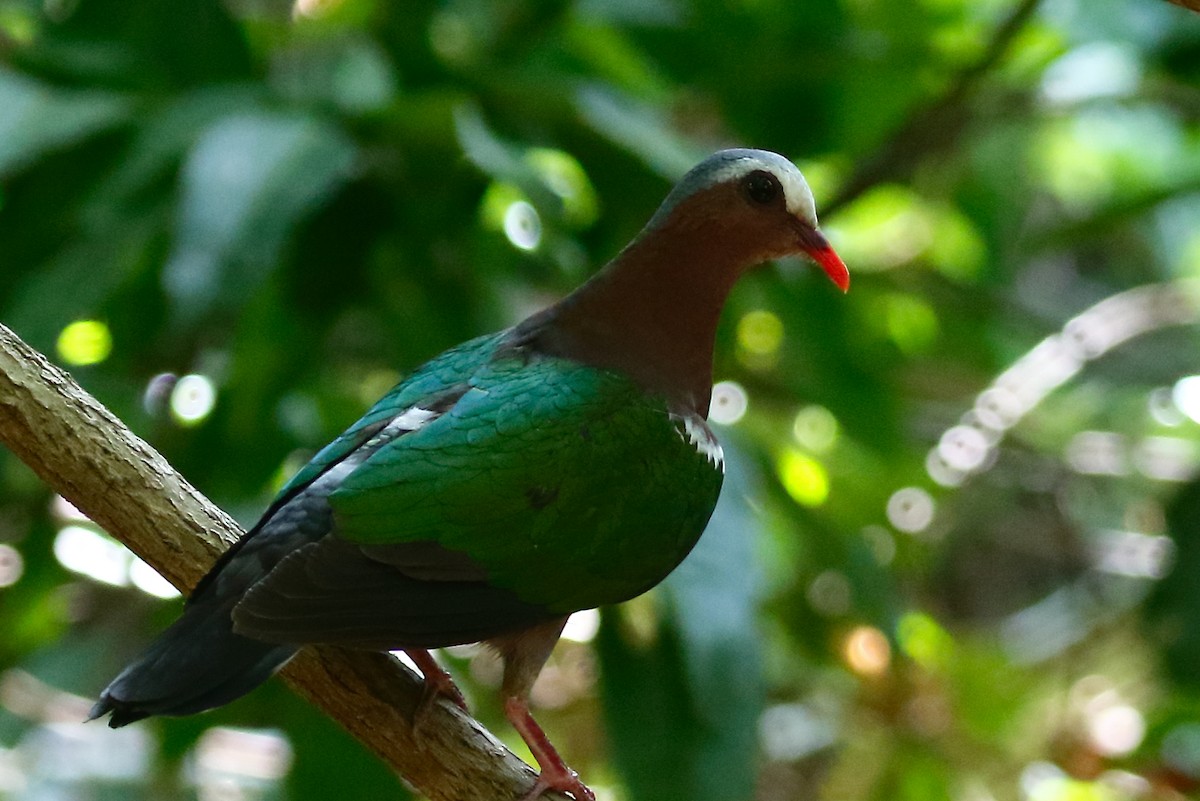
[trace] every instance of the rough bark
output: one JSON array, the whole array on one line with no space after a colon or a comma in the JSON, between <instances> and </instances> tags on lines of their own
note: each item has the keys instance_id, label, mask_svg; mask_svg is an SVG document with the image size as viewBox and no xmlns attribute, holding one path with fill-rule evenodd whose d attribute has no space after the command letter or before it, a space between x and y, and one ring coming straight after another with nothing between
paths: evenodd
<instances>
[{"instance_id":1,"label":"rough bark","mask_svg":"<svg viewBox=\"0 0 1200 801\"><path fill-rule=\"evenodd\" d=\"M176 473L161 455L134 434L62 370L0 324L0 441L30 466L51 487L186 593L200 580L216 557L243 533L236 523ZM440 701L422 719L417 733L411 720L421 695L421 680L390 655L313 646L305 649L282 670L282 677L294 689L349 731L411 784L434 801L520 798L532 788L536 775L478 723L449 704ZM567 797L548 793L546 799Z\"/></svg>"}]
</instances>

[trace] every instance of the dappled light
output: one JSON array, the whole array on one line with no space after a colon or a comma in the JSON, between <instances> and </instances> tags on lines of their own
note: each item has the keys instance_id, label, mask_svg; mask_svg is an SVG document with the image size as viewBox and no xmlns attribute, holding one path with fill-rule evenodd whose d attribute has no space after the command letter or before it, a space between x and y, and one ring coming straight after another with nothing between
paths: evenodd
<instances>
[{"instance_id":1,"label":"dappled light","mask_svg":"<svg viewBox=\"0 0 1200 801\"><path fill-rule=\"evenodd\" d=\"M966 0L704 3L693 0L384 4L363 0L0 3L0 321L66 371L245 528L328 442L437 352L521 320L581 285L638 234L676 180L712 151L737 145L775 150L799 165L814 195L821 230L852 275L844 296L802 255L745 273L717 325L707 422L723 448L724 489L704 537L666 582L620 606L576 612L529 696L539 721L602 801L1177 801L1200 793L1200 13L1160 0ZM17 448L0 451L0 800L193 798L205 801L417 799L372 754L275 682L202 717L155 719L116 730L82 721L101 687L183 605L177 589L64 498ZM481 723L527 760L530 752L504 723L496 649L468 643L434 651ZM443 512L458 519L549 497L542 489ZM560 520L537 531L547 547L592 548ZM103 420L94 429L25 433L103 445ZM706 244L725 220L716 214L682 233ZM494 493L482 466L452 478ZM697 285L677 281L669 296L684 311ZM517 533L499 525L487 545L500 549ZM350 438L379 436L382 417ZM547 560L544 585L565 583ZM524 446L503 467L520 470ZM473 444L505 432L477 430Z\"/></svg>"},{"instance_id":2,"label":"dappled light","mask_svg":"<svg viewBox=\"0 0 1200 801\"><path fill-rule=\"evenodd\" d=\"M922 488L910 486L899 489L887 500L886 511L888 520L897 530L910 534L918 534L926 531L934 519L936 511L936 503L932 496Z\"/></svg>"},{"instance_id":3,"label":"dappled light","mask_svg":"<svg viewBox=\"0 0 1200 801\"><path fill-rule=\"evenodd\" d=\"M542 231L540 218L535 208L525 200L518 200L509 205L505 211L503 218L503 229L508 239L516 248L526 251L536 250L541 241Z\"/></svg>"},{"instance_id":4,"label":"dappled light","mask_svg":"<svg viewBox=\"0 0 1200 801\"><path fill-rule=\"evenodd\" d=\"M248 730L223 727L213 727L206 730L196 744L189 765L189 782L194 785L200 801L257 801L275 796L278 792L278 784L291 768L294 750L282 732L267 730Z\"/></svg>"},{"instance_id":5,"label":"dappled light","mask_svg":"<svg viewBox=\"0 0 1200 801\"><path fill-rule=\"evenodd\" d=\"M738 383L734 381L721 381L713 386L709 414L709 420L714 423L725 425L733 425L740 421L746 413L749 407L749 396L745 389Z\"/></svg>"},{"instance_id":6,"label":"dappled light","mask_svg":"<svg viewBox=\"0 0 1200 801\"><path fill-rule=\"evenodd\" d=\"M562 637L573 642L584 643L592 642L598 631L600 623L599 612L593 609L574 613L569 619L563 630Z\"/></svg>"},{"instance_id":7,"label":"dappled light","mask_svg":"<svg viewBox=\"0 0 1200 801\"><path fill-rule=\"evenodd\" d=\"M24 571L24 561L19 550L9 545L0 545L0 588L12 586L20 579Z\"/></svg>"},{"instance_id":8,"label":"dappled light","mask_svg":"<svg viewBox=\"0 0 1200 801\"><path fill-rule=\"evenodd\" d=\"M65 363L75 366L86 366L96 364L108 358L112 350L112 337L109 329L103 322L92 320L82 320L73 322L64 328L58 338L57 349L59 356Z\"/></svg>"},{"instance_id":9,"label":"dappled light","mask_svg":"<svg viewBox=\"0 0 1200 801\"><path fill-rule=\"evenodd\" d=\"M868 626L859 626L852 630L845 639L843 649L844 657L850 669L859 674L870 677L882 675L889 667L891 656L890 644L885 634L876 628Z\"/></svg>"},{"instance_id":10,"label":"dappled light","mask_svg":"<svg viewBox=\"0 0 1200 801\"><path fill-rule=\"evenodd\" d=\"M792 424L792 433L797 442L808 450L818 454L827 452L836 444L839 433L839 427L836 416L827 408L816 405L808 405L797 412Z\"/></svg>"},{"instance_id":11,"label":"dappled light","mask_svg":"<svg viewBox=\"0 0 1200 801\"><path fill-rule=\"evenodd\" d=\"M830 490L828 472L818 460L798 450L790 448L783 452L779 458L777 467L781 483L790 496L799 504L810 507L821 506L828 497Z\"/></svg>"},{"instance_id":12,"label":"dappled light","mask_svg":"<svg viewBox=\"0 0 1200 801\"><path fill-rule=\"evenodd\" d=\"M189 426L197 424L204 420L212 411L217 399L215 386L207 376L192 374L180 377L171 391L169 403L172 416L182 425Z\"/></svg>"}]
</instances>

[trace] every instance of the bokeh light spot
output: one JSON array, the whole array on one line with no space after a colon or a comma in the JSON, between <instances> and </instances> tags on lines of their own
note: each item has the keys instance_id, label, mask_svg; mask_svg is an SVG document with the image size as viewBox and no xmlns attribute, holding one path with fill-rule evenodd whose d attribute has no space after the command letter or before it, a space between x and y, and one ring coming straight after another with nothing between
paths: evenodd
<instances>
[{"instance_id":1,"label":"bokeh light spot","mask_svg":"<svg viewBox=\"0 0 1200 801\"><path fill-rule=\"evenodd\" d=\"M949 633L936 621L928 615L920 612L910 612L903 615L897 625L897 640L903 652L920 665L927 668L932 668L944 663L953 650L953 640Z\"/></svg>"},{"instance_id":2,"label":"bokeh light spot","mask_svg":"<svg viewBox=\"0 0 1200 801\"><path fill-rule=\"evenodd\" d=\"M945 431L939 441L938 452L947 465L957 470L967 472L975 470L983 464L989 453L989 444L983 434L978 429L961 424Z\"/></svg>"},{"instance_id":3,"label":"bokeh light spot","mask_svg":"<svg viewBox=\"0 0 1200 801\"><path fill-rule=\"evenodd\" d=\"M737 327L737 340L740 347L748 353L757 356L769 356L775 354L781 345L784 337L784 325L778 316L767 310L755 310L744 315L739 321Z\"/></svg>"},{"instance_id":4,"label":"bokeh light spot","mask_svg":"<svg viewBox=\"0 0 1200 801\"><path fill-rule=\"evenodd\" d=\"M510 204L504 213L503 229L507 238L514 247L524 251L533 251L539 246L542 236L542 226L540 218L535 208L528 202L521 199Z\"/></svg>"},{"instance_id":5,"label":"bokeh light spot","mask_svg":"<svg viewBox=\"0 0 1200 801\"><path fill-rule=\"evenodd\" d=\"M1133 707L1126 704L1114 704L1100 709L1090 716L1088 723L1088 736L1093 746L1100 754L1110 757L1120 757L1130 754L1141 744L1146 732L1146 723L1141 713Z\"/></svg>"},{"instance_id":6,"label":"bokeh light spot","mask_svg":"<svg viewBox=\"0 0 1200 801\"><path fill-rule=\"evenodd\" d=\"M54 540L53 551L60 564L69 570L85 575L97 581L116 586L126 586L129 582L129 567L131 555L125 548L91 528L77 525L68 525L60 529Z\"/></svg>"},{"instance_id":7,"label":"bokeh light spot","mask_svg":"<svg viewBox=\"0 0 1200 801\"><path fill-rule=\"evenodd\" d=\"M19 551L7 544L0 544L0 588L12 586L20 579L24 571L24 561Z\"/></svg>"},{"instance_id":8,"label":"bokeh light spot","mask_svg":"<svg viewBox=\"0 0 1200 801\"><path fill-rule=\"evenodd\" d=\"M1020 775L1019 784L1022 798L1028 801L1075 801L1076 797L1072 792L1071 780L1058 766L1046 761L1035 761L1027 765ZM1078 801L1085 801L1087 795L1080 795Z\"/></svg>"},{"instance_id":9,"label":"bokeh light spot","mask_svg":"<svg viewBox=\"0 0 1200 801\"><path fill-rule=\"evenodd\" d=\"M176 384L178 377L172 373L161 373L154 376L148 381L143 394L143 408L149 415L156 416L163 414L169 407L171 394Z\"/></svg>"},{"instance_id":10,"label":"bokeh light spot","mask_svg":"<svg viewBox=\"0 0 1200 801\"><path fill-rule=\"evenodd\" d=\"M1200 423L1200 374L1181 378L1172 389L1171 396L1176 407L1192 421Z\"/></svg>"},{"instance_id":11,"label":"bokeh light spot","mask_svg":"<svg viewBox=\"0 0 1200 801\"><path fill-rule=\"evenodd\" d=\"M37 34L39 18L35 15L33 7L26 7L16 4L7 4L0 7L0 31L14 44L22 46L30 44ZM0 209L3 208L3 194L0 190Z\"/></svg>"},{"instance_id":12,"label":"bokeh light spot","mask_svg":"<svg viewBox=\"0 0 1200 801\"><path fill-rule=\"evenodd\" d=\"M846 614L850 610L852 602L852 589L849 579L840 570L824 570L815 577L806 590L806 596L811 606L821 614L832 617Z\"/></svg>"},{"instance_id":13,"label":"bokeh light spot","mask_svg":"<svg viewBox=\"0 0 1200 801\"><path fill-rule=\"evenodd\" d=\"M498 181L493 181L488 186L481 199L479 212L482 225L489 230L498 231L504 231L506 213L512 205L519 201L527 201L525 194L514 184Z\"/></svg>"},{"instance_id":14,"label":"bokeh light spot","mask_svg":"<svg viewBox=\"0 0 1200 801\"><path fill-rule=\"evenodd\" d=\"M886 636L878 629L872 626L861 625L853 629L845 639L843 647L843 657L850 668L858 674L871 677L880 676L886 672L890 664L891 648Z\"/></svg>"},{"instance_id":15,"label":"bokeh light spot","mask_svg":"<svg viewBox=\"0 0 1200 801\"><path fill-rule=\"evenodd\" d=\"M67 325L60 334L57 341L57 350L61 359L68 364L75 366L85 366L103 362L111 353L113 344L109 327L102 322L93 320L80 320Z\"/></svg>"},{"instance_id":16,"label":"bokeh light spot","mask_svg":"<svg viewBox=\"0 0 1200 801\"><path fill-rule=\"evenodd\" d=\"M949 464L944 458L936 446L928 452L925 463L926 472L934 482L941 486L951 488L960 486L965 480L967 476L966 472Z\"/></svg>"},{"instance_id":17,"label":"bokeh light spot","mask_svg":"<svg viewBox=\"0 0 1200 801\"><path fill-rule=\"evenodd\" d=\"M241 785L262 785L282 779L290 770L293 759L293 752L289 739L281 732L268 729L238 729L226 727L212 727L205 731L196 744L192 759L193 777L202 799L229 797L225 794L232 787L236 798L242 798Z\"/></svg>"},{"instance_id":18,"label":"bokeh light spot","mask_svg":"<svg viewBox=\"0 0 1200 801\"><path fill-rule=\"evenodd\" d=\"M741 420L748 408L748 395L741 385L732 381L722 381L713 386L710 404L709 417L710 422L726 425L732 425Z\"/></svg>"},{"instance_id":19,"label":"bokeh light spot","mask_svg":"<svg viewBox=\"0 0 1200 801\"><path fill-rule=\"evenodd\" d=\"M934 218L935 234L927 249L926 256L939 272L951 279L966 282L973 281L978 277L987 258L987 250L983 237L971 221L954 207L942 207Z\"/></svg>"},{"instance_id":20,"label":"bokeh light spot","mask_svg":"<svg viewBox=\"0 0 1200 801\"><path fill-rule=\"evenodd\" d=\"M820 462L795 449L788 449L780 458L777 465L778 474L785 489L796 502L804 506L815 507L822 505L827 499L829 492L829 481L827 472Z\"/></svg>"},{"instance_id":21,"label":"bokeh light spot","mask_svg":"<svg viewBox=\"0 0 1200 801\"><path fill-rule=\"evenodd\" d=\"M814 453L824 453L830 450L836 442L839 434L839 424L832 412L820 405L811 405L803 408L797 413L793 421L792 432L798 443Z\"/></svg>"},{"instance_id":22,"label":"bokeh light spot","mask_svg":"<svg viewBox=\"0 0 1200 801\"><path fill-rule=\"evenodd\" d=\"M769 759L789 762L833 745L838 739L837 727L814 709L804 704L783 704L770 707L764 711L759 721L759 732L763 750Z\"/></svg>"},{"instance_id":23,"label":"bokeh light spot","mask_svg":"<svg viewBox=\"0 0 1200 801\"><path fill-rule=\"evenodd\" d=\"M880 525L869 525L863 529L862 535L872 554L877 563L883 566L887 566L893 562L897 553L897 546L895 538L889 530Z\"/></svg>"},{"instance_id":24,"label":"bokeh light spot","mask_svg":"<svg viewBox=\"0 0 1200 801\"><path fill-rule=\"evenodd\" d=\"M1182 482L1191 480L1200 468L1200 449L1195 441L1179 437L1149 436L1142 439L1132 453L1132 461L1139 472L1149 478L1162 481Z\"/></svg>"},{"instance_id":25,"label":"bokeh light spot","mask_svg":"<svg viewBox=\"0 0 1200 801\"><path fill-rule=\"evenodd\" d=\"M1119 96L1134 91L1141 79L1141 66L1137 56L1127 44L1099 41L1080 46L1062 56L1049 66L1042 77L1041 91L1044 98L1054 104L1062 105L1104 97Z\"/></svg>"},{"instance_id":26,"label":"bokeh light spot","mask_svg":"<svg viewBox=\"0 0 1200 801\"><path fill-rule=\"evenodd\" d=\"M189 374L180 378L171 392L170 405L172 415L176 421L183 425L188 426L197 424L206 418L214 408L216 400L216 388L208 377L196 374Z\"/></svg>"},{"instance_id":27,"label":"bokeh light spot","mask_svg":"<svg viewBox=\"0 0 1200 801\"><path fill-rule=\"evenodd\" d=\"M1175 427L1184 423L1188 418L1181 413L1172 396L1172 388L1166 387L1156 387L1147 396L1147 411L1155 423L1167 427Z\"/></svg>"},{"instance_id":28,"label":"bokeh light spot","mask_svg":"<svg viewBox=\"0 0 1200 801\"><path fill-rule=\"evenodd\" d=\"M129 569L129 578L134 587L151 596L164 599L171 599L179 597L181 593L168 581L142 560L134 557L131 562Z\"/></svg>"},{"instance_id":29,"label":"bokeh light spot","mask_svg":"<svg viewBox=\"0 0 1200 801\"><path fill-rule=\"evenodd\" d=\"M478 38L470 23L463 14L448 10L444 10L434 16L430 24L428 34L432 50L445 61L452 64L469 62L473 57L478 47Z\"/></svg>"},{"instance_id":30,"label":"bokeh light spot","mask_svg":"<svg viewBox=\"0 0 1200 801\"><path fill-rule=\"evenodd\" d=\"M1120 433L1100 431L1080 431L1072 437L1065 450L1066 461L1075 471L1081 474L1123 476L1130 472L1128 455L1129 445L1126 437Z\"/></svg>"},{"instance_id":31,"label":"bokeh light spot","mask_svg":"<svg viewBox=\"0 0 1200 801\"><path fill-rule=\"evenodd\" d=\"M57 494L53 496L50 505L50 511L55 520L61 523L84 522L89 521L89 518L63 496Z\"/></svg>"},{"instance_id":32,"label":"bokeh light spot","mask_svg":"<svg viewBox=\"0 0 1200 801\"><path fill-rule=\"evenodd\" d=\"M886 269L910 261L924 249L932 239L931 225L919 208L919 198L907 188L894 185L877 186L856 200L839 213L836 226L826 226L829 235L834 229L843 235L836 236L843 259L861 269Z\"/></svg>"},{"instance_id":33,"label":"bokeh light spot","mask_svg":"<svg viewBox=\"0 0 1200 801\"><path fill-rule=\"evenodd\" d=\"M933 498L923 489L916 487L905 487L895 492L889 499L886 510L889 521L896 529L909 533L918 533L927 529L934 517L935 505Z\"/></svg>"},{"instance_id":34,"label":"bokeh light spot","mask_svg":"<svg viewBox=\"0 0 1200 801\"><path fill-rule=\"evenodd\" d=\"M598 632L600 621L599 611L593 608L576 612L569 617L561 635L562 639L583 643L592 641Z\"/></svg>"}]
</instances>

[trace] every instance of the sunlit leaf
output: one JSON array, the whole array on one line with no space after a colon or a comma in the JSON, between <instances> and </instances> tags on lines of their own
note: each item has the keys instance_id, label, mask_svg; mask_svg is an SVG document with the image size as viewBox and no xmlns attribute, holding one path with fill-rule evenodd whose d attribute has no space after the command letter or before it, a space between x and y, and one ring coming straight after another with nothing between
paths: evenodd
<instances>
[{"instance_id":1,"label":"sunlit leaf","mask_svg":"<svg viewBox=\"0 0 1200 801\"><path fill-rule=\"evenodd\" d=\"M172 299L191 315L204 312L222 300L240 301L263 281L274 266L286 238L303 217L328 198L337 187L349 179L355 153L353 144L335 128L316 118L261 112L226 117L206 129L190 152L181 176L182 190L173 253L164 268L163 283Z\"/></svg>"},{"instance_id":2,"label":"sunlit leaf","mask_svg":"<svg viewBox=\"0 0 1200 801\"><path fill-rule=\"evenodd\" d=\"M44 153L66 146L126 121L135 106L130 97L103 91L69 91L44 84L6 68L0 68L0 126L0 176L13 172Z\"/></svg>"}]
</instances>

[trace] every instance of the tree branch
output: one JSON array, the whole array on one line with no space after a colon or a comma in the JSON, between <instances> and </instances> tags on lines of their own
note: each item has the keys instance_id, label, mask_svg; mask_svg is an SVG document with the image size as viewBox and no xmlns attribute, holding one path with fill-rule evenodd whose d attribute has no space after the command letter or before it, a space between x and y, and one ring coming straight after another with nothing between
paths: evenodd
<instances>
[{"instance_id":1,"label":"tree branch","mask_svg":"<svg viewBox=\"0 0 1200 801\"><path fill-rule=\"evenodd\" d=\"M217 556L243 533L236 523L175 472L162 456L135 435L63 371L0 324L0 441L34 469L44 481L186 593L200 580ZM388 654L351 651L330 647L305 648L281 672L290 687L329 715L432 801L518 798L531 790L536 774L473 719L446 703L436 703L421 723L418 737L411 722L422 692L421 680ZM547 799L566 797L548 793Z\"/></svg>"},{"instance_id":2,"label":"tree branch","mask_svg":"<svg viewBox=\"0 0 1200 801\"><path fill-rule=\"evenodd\" d=\"M1020 0L1007 17L996 29L979 59L959 72L943 93L912 110L906 119L870 157L859 162L858 167L832 199L822 204L822 213L827 217L877 184L905 174L922 158L957 142L964 128L970 120L971 112L966 102L978 83L1004 55L1012 41L1036 11L1041 0Z\"/></svg>"}]
</instances>

